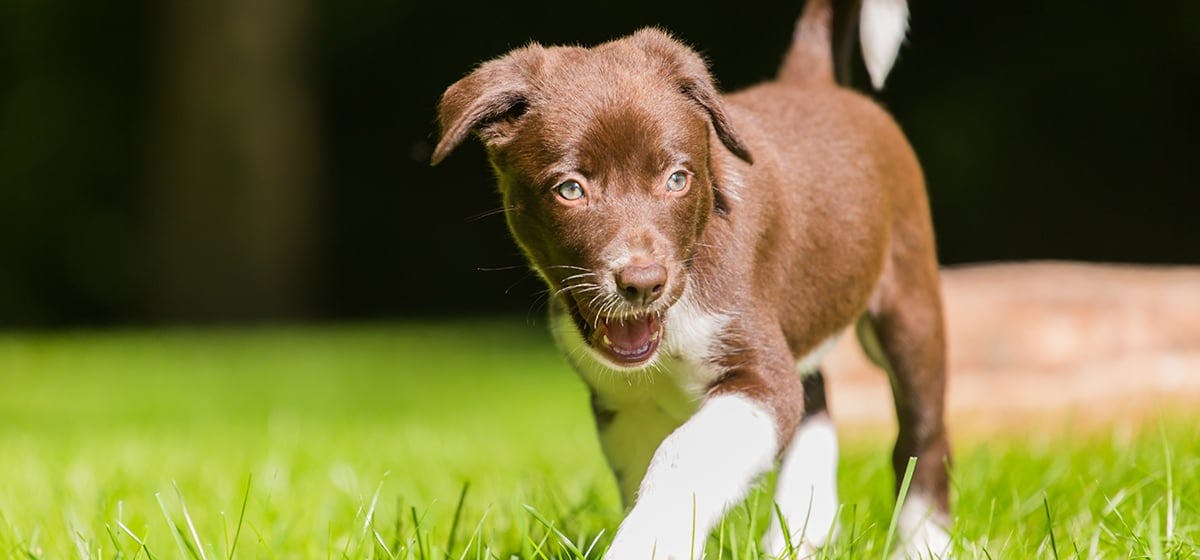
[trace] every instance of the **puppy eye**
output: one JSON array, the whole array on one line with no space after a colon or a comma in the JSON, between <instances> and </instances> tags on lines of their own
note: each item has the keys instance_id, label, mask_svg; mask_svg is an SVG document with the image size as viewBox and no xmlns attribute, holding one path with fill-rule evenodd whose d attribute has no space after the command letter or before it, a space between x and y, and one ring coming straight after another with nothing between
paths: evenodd
<instances>
[{"instance_id":1,"label":"puppy eye","mask_svg":"<svg viewBox=\"0 0 1200 560\"><path fill-rule=\"evenodd\" d=\"M688 175L683 171L677 171L670 176L666 185L668 190L672 192L683 192L688 186Z\"/></svg>"},{"instance_id":2,"label":"puppy eye","mask_svg":"<svg viewBox=\"0 0 1200 560\"><path fill-rule=\"evenodd\" d=\"M567 180L557 186L555 190L562 199L569 201L574 201L583 198L585 194L583 187L576 180Z\"/></svg>"}]
</instances>

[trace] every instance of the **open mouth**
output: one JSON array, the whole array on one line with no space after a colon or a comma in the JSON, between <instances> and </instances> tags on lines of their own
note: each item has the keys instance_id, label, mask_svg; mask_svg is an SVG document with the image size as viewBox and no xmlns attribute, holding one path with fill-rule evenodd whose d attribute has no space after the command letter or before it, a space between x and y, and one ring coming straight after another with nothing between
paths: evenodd
<instances>
[{"instance_id":1,"label":"open mouth","mask_svg":"<svg viewBox=\"0 0 1200 560\"><path fill-rule=\"evenodd\" d=\"M627 367L636 367L648 363L655 355L663 337L663 326L659 317L653 313L646 313L617 316L608 316L600 315L593 317L594 323L585 318L576 302L568 297L570 312L583 337L591 347L616 365Z\"/></svg>"},{"instance_id":2,"label":"open mouth","mask_svg":"<svg viewBox=\"0 0 1200 560\"><path fill-rule=\"evenodd\" d=\"M603 316L598 322L591 338L592 346L603 353L607 357L620 365L631 366L639 365L649 360L656 352L662 337L662 324L653 313L640 316L616 318Z\"/></svg>"}]
</instances>

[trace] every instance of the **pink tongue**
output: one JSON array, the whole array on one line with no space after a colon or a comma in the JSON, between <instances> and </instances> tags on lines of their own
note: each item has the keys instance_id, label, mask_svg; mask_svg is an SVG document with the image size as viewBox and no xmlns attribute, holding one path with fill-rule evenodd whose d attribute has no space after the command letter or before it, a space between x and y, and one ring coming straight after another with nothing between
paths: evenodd
<instances>
[{"instance_id":1,"label":"pink tongue","mask_svg":"<svg viewBox=\"0 0 1200 560\"><path fill-rule=\"evenodd\" d=\"M649 344L651 338L657 328L657 322L653 316L648 316L635 319L628 319L624 321L613 319L605 319L606 333L614 349L628 353L633 353Z\"/></svg>"}]
</instances>

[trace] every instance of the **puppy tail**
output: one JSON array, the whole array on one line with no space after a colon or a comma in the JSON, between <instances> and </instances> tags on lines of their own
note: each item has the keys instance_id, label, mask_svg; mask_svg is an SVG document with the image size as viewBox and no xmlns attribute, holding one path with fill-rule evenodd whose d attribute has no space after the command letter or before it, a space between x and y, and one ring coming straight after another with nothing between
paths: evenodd
<instances>
[{"instance_id":1,"label":"puppy tail","mask_svg":"<svg viewBox=\"0 0 1200 560\"><path fill-rule=\"evenodd\" d=\"M865 0L862 5L859 20L859 34L864 60L873 85L877 90L882 88L887 77L895 62L908 29L909 12L906 0Z\"/></svg>"},{"instance_id":2,"label":"puppy tail","mask_svg":"<svg viewBox=\"0 0 1200 560\"><path fill-rule=\"evenodd\" d=\"M778 80L797 83L838 83L846 85L850 82L852 57L854 53L853 39L857 29L865 64L875 89L881 89L896 59L908 27L908 9L906 0L808 0L795 28L792 45L779 71Z\"/></svg>"}]
</instances>

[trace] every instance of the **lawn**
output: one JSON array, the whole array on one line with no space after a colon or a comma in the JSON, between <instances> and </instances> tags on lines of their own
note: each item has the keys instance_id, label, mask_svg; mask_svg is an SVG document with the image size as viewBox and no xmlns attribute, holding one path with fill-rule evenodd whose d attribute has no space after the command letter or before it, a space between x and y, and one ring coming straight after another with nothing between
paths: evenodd
<instances>
[{"instance_id":1,"label":"lawn","mask_svg":"<svg viewBox=\"0 0 1200 560\"><path fill-rule=\"evenodd\" d=\"M458 323L0 334L0 555L18 558L495 558L576 557L598 558L621 515L617 495L594 438L585 389L556 354L541 324L498 320ZM955 536L960 558L1198 558L1200 549L1200 427L1184 413L1166 412L1137 429L1074 431L1067 420L1001 434L955 434ZM841 532L823 558L881 558L892 508L889 456L892 428L842 427ZM758 491L709 539L708 558L751 558L770 509L769 495Z\"/></svg>"}]
</instances>

